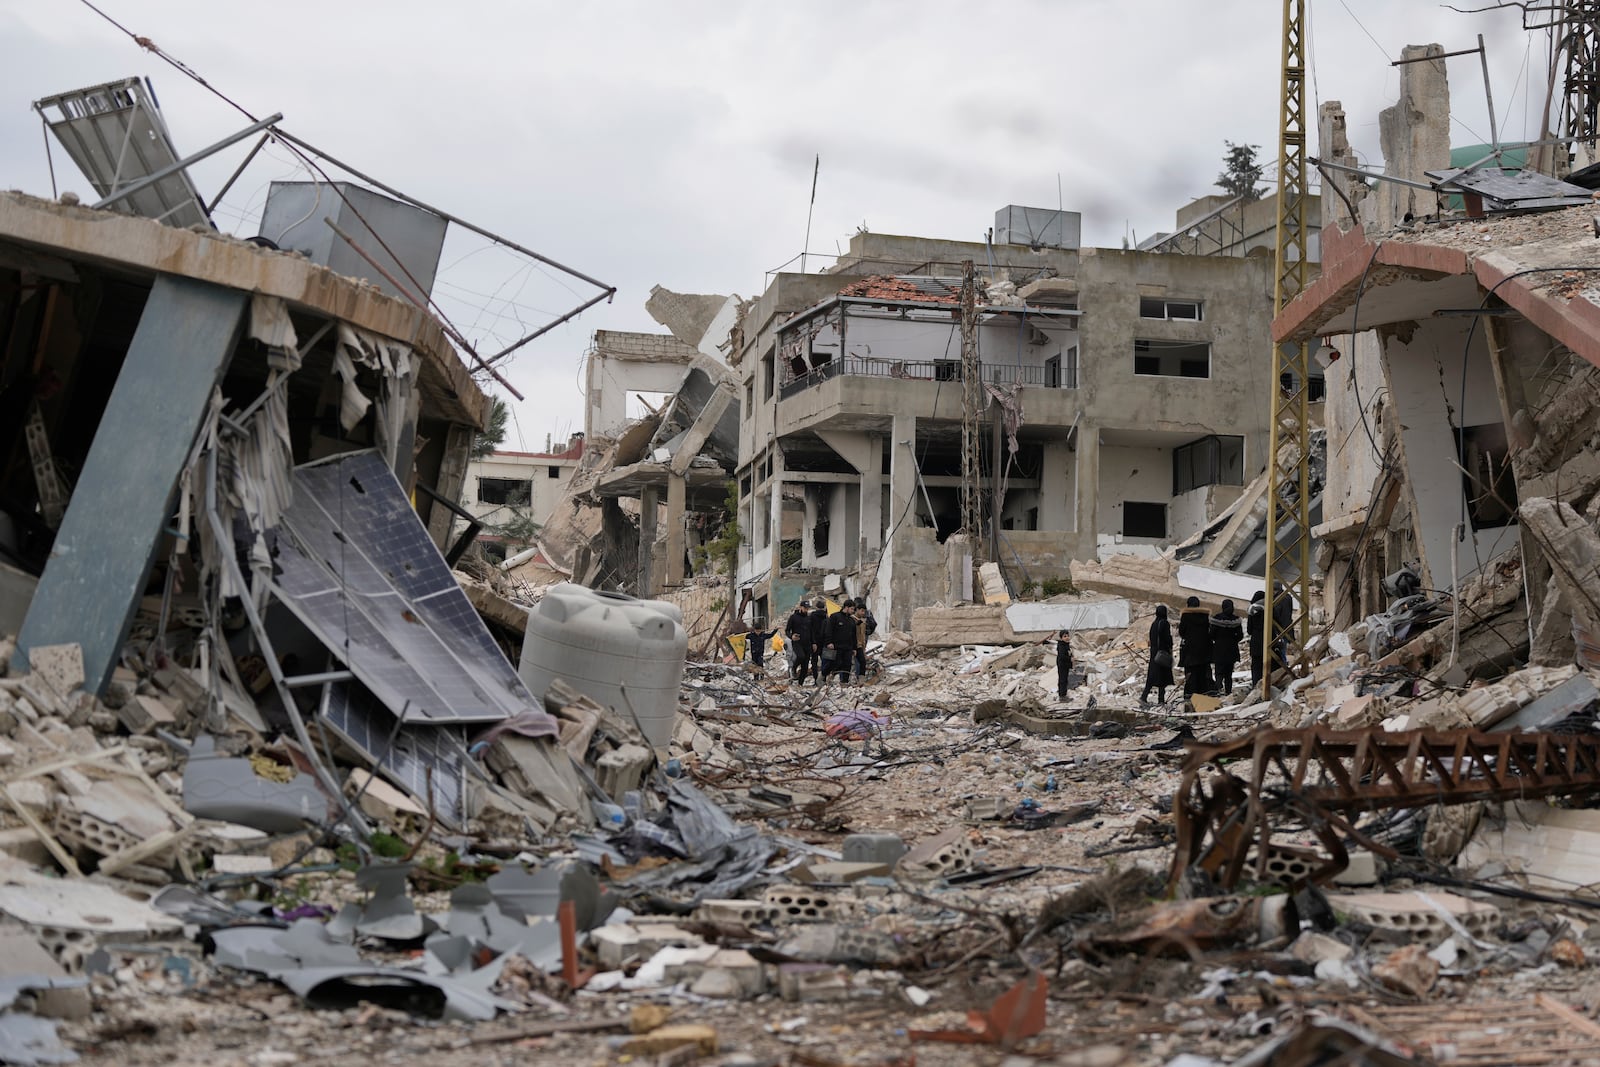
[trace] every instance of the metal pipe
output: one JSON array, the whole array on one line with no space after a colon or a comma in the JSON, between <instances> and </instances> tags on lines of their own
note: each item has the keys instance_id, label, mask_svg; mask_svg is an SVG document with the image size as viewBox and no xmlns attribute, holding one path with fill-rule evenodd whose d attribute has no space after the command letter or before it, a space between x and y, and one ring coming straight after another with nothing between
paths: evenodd
<instances>
[{"instance_id":1,"label":"metal pipe","mask_svg":"<svg viewBox=\"0 0 1600 1067\"><path fill-rule=\"evenodd\" d=\"M427 300L411 292L369 253L358 244L330 218L325 217L323 221L327 225L375 270L404 296L421 309L431 313ZM440 323L451 337L479 366L488 373L519 401L524 400L524 396L501 375L491 367L455 329L440 319Z\"/></svg>"},{"instance_id":2,"label":"metal pipe","mask_svg":"<svg viewBox=\"0 0 1600 1067\"><path fill-rule=\"evenodd\" d=\"M267 143L271 137L269 133L262 136L208 204L203 205L208 216L230 189L246 168Z\"/></svg>"},{"instance_id":3,"label":"metal pipe","mask_svg":"<svg viewBox=\"0 0 1600 1067\"><path fill-rule=\"evenodd\" d=\"M574 318L603 300L608 301L615 291L601 293L581 305L522 338L484 361L486 367L501 359L556 327Z\"/></svg>"},{"instance_id":4,"label":"metal pipe","mask_svg":"<svg viewBox=\"0 0 1600 1067\"><path fill-rule=\"evenodd\" d=\"M1319 168L1330 168L1334 170L1357 175L1362 177L1383 181L1432 192L1437 192L1434 186L1427 184L1391 176L1314 158L1308 158L1307 162Z\"/></svg>"},{"instance_id":5,"label":"metal pipe","mask_svg":"<svg viewBox=\"0 0 1600 1067\"><path fill-rule=\"evenodd\" d=\"M332 682L338 682L354 680L354 674L348 670L317 673L290 677L286 676L283 683L291 689L302 688Z\"/></svg>"},{"instance_id":6,"label":"metal pipe","mask_svg":"<svg viewBox=\"0 0 1600 1067\"><path fill-rule=\"evenodd\" d=\"M1491 132L1491 146L1498 149L1498 140L1497 125L1489 71L1487 63L1487 53L1483 35L1478 33L1478 51L1480 56L1485 87L1488 116Z\"/></svg>"},{"instance_id":7,"label":"metal pipe","mask_svg":"<svg viewBox=\"0 0 1600 1067\"><path fill-rule=\"evenodd\" d=\"M606 291L608 295L615 295L616 289L583 273L524 247L512 241L408 195L364 173L297 137L282 130L275 130L274 134L334 165L365 182L404 201L486 238Z\"/></svg>"},{"instance_id":8,"label":"metal pipe","mask_svg":"<svg viewBox=\"0 0 1600 1067\"><path fill-rule=\"evenodd\" d=\"M230 550L218 551L221 564L228 569L237 584L245 593L238 598L263 653L263 658L277 688L280 700L291 721L294 733L315 776L324 789L338 802L351 829L364 838L371 835L370 827L350 806L341 788L321 762L267 635L265 627L234 555ZM206 501L206 518L218 546L232 545L232 537L223 525L216 509L216 481L217 447L213 446L207 453L205 497Z\"/></svg>"},{"instance_id":9,"label":"metal pipe","mask_svg":"<svg viewBox=\"0 0 1600 1067\"><path fill-rule=\"evenodd\" d=\"M95 209L103 209L182 171L214 154L271 126L284 118L280 112L261 120L198 152L188 156L118 189L91 206Z\"/></svg>"}]
</instances>

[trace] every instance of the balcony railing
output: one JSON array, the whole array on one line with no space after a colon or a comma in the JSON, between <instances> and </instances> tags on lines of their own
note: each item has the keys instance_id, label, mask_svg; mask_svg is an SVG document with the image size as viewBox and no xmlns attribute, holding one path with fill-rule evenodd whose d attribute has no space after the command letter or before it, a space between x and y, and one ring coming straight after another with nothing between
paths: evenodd
<instances>
[{"instance_id":1,"label":"balcony railing","mask_svg":"<svg viewBox=\"0 0 1600 1067\"><path fill-rule=\"evenodd\" d=\"M862 377L959 383L963 379L960 360L913 361L849 357L830 362L783 383L780 388L780 399L787 399L830 379L838 377ZM992 384L1036 386L1051 388L1076 388L1077 366L1014 364L982 362L980 366L981 380Z\"/></svg>"}]
</instances>

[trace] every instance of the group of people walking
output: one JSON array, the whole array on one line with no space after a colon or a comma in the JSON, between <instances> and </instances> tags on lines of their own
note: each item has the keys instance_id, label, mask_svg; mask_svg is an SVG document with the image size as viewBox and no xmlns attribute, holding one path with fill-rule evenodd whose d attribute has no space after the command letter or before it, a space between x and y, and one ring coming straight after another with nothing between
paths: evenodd
<instances>
[{"instance_id":1,"label":"group of people walking","mask_svg":"<svg viewBox=\"0 0 1600 1067\"><path fill-rule=\"evenodd\" d=\"M1248 650L1252 685L1258 686L1262 680L1264 640L1267 605L1264 591L1255 591L1244 619L1237 616L1233 600L1223 599L1219 613L1210 615L1195 596L1189 597L1179 616L1176 664L1184 673L1183 691L1186 698L1197 693L1216 696L1231 693L1233 672L1240 659L1241 642ZM1149 631L1149 663L1140 703L1148 702L1150 691L1156 690L1158 703L1165 703L1167 688L1174 686L1174 638L1166 605L1159 605ZM1294 616L1293 602L1279 583L1273 603L1274 665L1283 663L1286 635Z\"/></svg>"},{"instance_id":2,"label":"group of people walking","mask_svg":"<svg viewBox=\"0 0 1600 1067\"><path fill-rule=\"evenodd\" d=\"M791 677L798 684L803 684L810 676L818 687L830 677L836 676L841 683L860 678L867 673L866 645L868 638L877 630L877 623L862 597L847 600L830 616L825 599L818 598L811 601L801 600L789 617L784 629L785 643L791 666Z\"/></svg>"}]
</instances>

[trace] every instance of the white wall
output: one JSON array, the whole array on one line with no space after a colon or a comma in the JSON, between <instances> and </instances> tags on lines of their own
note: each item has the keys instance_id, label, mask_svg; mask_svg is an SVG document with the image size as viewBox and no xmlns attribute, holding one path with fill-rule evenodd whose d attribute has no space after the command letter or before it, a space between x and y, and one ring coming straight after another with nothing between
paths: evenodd
<instances>
[{"instance_id":1,"label":"white wall","mask_svg":"<svg viewBox=\"0 0 1600 1067\"><path fill-rule=\"evenodd\" d=\"M1172 461L1170 449L1155 447L1134 447L1102 444L1100 448L1098 534L1121 538L1123 524L1123 502L1127 500L1168 504L1167 522L1170 541L1174 519L1172 506ZM1122 540L1134 543L1159 543L1160 539L1150 540L1134 538Z\"/></svg>"},{"instance_id":2,"label":"white wall","mask_svg":"<svg viewBox=\"0 0 1600 1067\"><path fill-rule=\"evenodd\" d=\"M1383 380L1382 351L1375 333L1367 332L1354 336L1346 335L1330 338L1331 346L1342 354L1339 359L1326 365L1324 372L1326 391L1324 422L1327 430L1327 472L1323 501L1323 520L1327 523L1366 507L1379 473L1379 454L1374 451L1373 441L1381 448L1383 438L1378 419L1379 404L1393 411Z\"/></svg>"},{"instance_id":3,"label":"white wall","mask_svg":"<svg viewBox=\"0 0 1600 1067\"><path fill-rule=\"evenodd\" d=\"M1463 477L1457 465L1456 426L1502 422L1499 403L1482 329L1474 330L1470 353L1465 351L1470 319L1464 316L1425 320L1417 329L1409 345L1391 337L1386 346L1388 372L1416 514L1415 521L1431 588L1443 590L1451 587L1451 552L1456 549L1458 581L1468 578L1496 554L1517 545L1516 525L1473 532L1469 527L1464 540L1455 545L1453 533L1463 514ZM1462 370L1464 355L1467 367L1464 396Z\"/></svg>"},{"instance_id":4,"label":"white wall","mask_svg":"<svg viewBox=\"0 0 1600 1067\"><path fill-rule=\"evenodd\" d=\"M502 524L513 516L510 507L479 502L479 478L513 479L529 482L531 486L530 504L517 510L525 512L536 522L544 522L552 512L578 468L580 460L502 453L496 453L486 459L470 461L465 481L463 506L475 516L496 524ZM559 471L559 478L550 478L548 470L553 467Z\"/></svg>"}]
</instances>

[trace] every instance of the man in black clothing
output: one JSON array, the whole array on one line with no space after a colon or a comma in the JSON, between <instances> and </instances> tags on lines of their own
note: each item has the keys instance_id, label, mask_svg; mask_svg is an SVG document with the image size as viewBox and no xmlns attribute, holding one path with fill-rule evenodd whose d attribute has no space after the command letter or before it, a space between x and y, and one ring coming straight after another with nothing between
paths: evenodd
<instances>
[{"instance_id":1,"label":"man in black clothing","mask_svg":"<svg viewBox=\"0 0 1600 1067\"><path fill-rule=\"evenodd\" d=\"M813 629L813 618L805 600L801 600L788 618L784 632L788 650L792 652L793 680L798 684L803 684L812 665Z\"/></svg>"},{"instance_id":2,"label":"man in black clothing","mask_svg":"<svg viewBox=\"0 0 1600 1067\"><path fill-rule=\"evenodd\" d=\"M1281 582L1276 582L1271 610L1273 639L1272 650L1274 671L1287 669L1287 650L1295 617L1295 605L1291 595Z\"/></svg>"},{"instance_id":3,"label":"man in black clothing","mask_svg":"<svg viewBox=\"0 0 1600 1067\"><path fill-rule=\"evenodd\" d=\"M830 667L831 671L839 675L841 684L848 683L853 662L856 639L857 621L853 611L846 606L827 618L829 641L828 647L834 652Z\"/></svg>"},{"instance_id":4,"label":"man in black clothing","mask_svg":"<svg viewBox=\"0 0 1600 1067\"><path fill-rule=\"evenodd\" d=\"M1263 650L1265 619L1265 594L1263 590L1258 590L1253 593L1247 615L1246 626L1248 635L1249 651L1252 687L1259 688L1263 672Z\"/></svg>"},{"instance_id":5,"label":"man in black clothing","mask_svg":"<svg viewBox=\"0 0 1600 1067\"><path fill-rule=\"evenodd\" d=\"M1058 634L1055 644L1058 701L1065 702L1068 694L1072 661L1070 641L1070 632L1063 628Z\"/></svg>"},{"instance_id":6,"label":"man in black clothing","mask_svg":"<svg viewBox=\"0 0 1600 1067\"><path fill-rule=\"evenodd\" d=\"M1218 695L1227 696L1233 688L1232 675L1239 656L1239 647L1243 631L1243 624L1234 611L1234 602L1226 598L1222 603L1220 612L1210 618L1211 661L1213 672L1213 686Z\"/></svg>"},{"instance_id":7,"label":"man in black clothing","mask_svg":"<svg viewBox=\"0 0 1600 1067\"><path fill-rule=\"evenodd\" d=\"M1179 650L1178 662L1185 672L1184 693L1186 697L1198 692L1204 694L1211 692L1211 648L1209 616L1196 597L1190 596L1181 612L1178 626Z\"/></svg>"}]
</instances>

